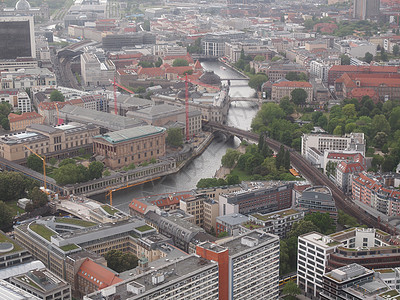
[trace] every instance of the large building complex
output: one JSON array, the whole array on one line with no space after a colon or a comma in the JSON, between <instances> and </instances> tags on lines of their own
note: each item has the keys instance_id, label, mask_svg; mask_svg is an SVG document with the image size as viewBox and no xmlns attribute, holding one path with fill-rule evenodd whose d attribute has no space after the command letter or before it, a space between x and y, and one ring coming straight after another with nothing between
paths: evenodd
<instances>
[{"instance_id":1,"label":"large building complex","mask_svg":"<svg viewBox=\"0 0 400 300\"><path fill-rule=\"evenodd\" d=\"M353 18L355 18L363 20L370 19L371 17L375 17L379 16L380 12L380 1L378 0L354 0L353 11Z\"/></svg>"},{"instance_id":2,"label":"large building complex","mask_svg":"<svg viewBox=\"0 0 400 300\"><path fill-rule=\"evenodd\" d=\"M391 268L399 265L400 250L400 246L390 246L387 241L390 237L390 235L382 231L371 228L351 228L326 236L316 232L309 233L299 236L298 241L298 252L297 281L300 287L308 294L317 297L321 291L323 284L323 275L328 271L354 263L356 263L370 269L381 268Z\"/></svg>"},{"instance_id":3,"label":"large building complex","mask_svg":"<svg viewBox=\"0 0 400 300\"><path fill-rule=\"evenodd\" d=\"M22 17L0 17L0 40L2 41L0 47L0 59L15 59L18 57L29 57L36 58L36 53L34 31L33 17L26 16Z\"/></svg>"},{"instance_id":4,"label":"large building complex","mask_svg":"<svg viewBox=\"0 0 400 300\"><path fill-rule=\"evenodd\" d=\"M219 267L219 300L238 299L247 299L251 300L262 299L277 299L279 295L279 237L256 230L242 236L238 236L220 244L215 244L207 242L197 246L196 253L202 257L217 262Z\"/></svg>"},{"instance_id":5,"label":"large building complex","mask_svg":"<svg viewBox=\"0 0 400 300\"><path fill-rule=\"evenodd\" d=\"M61 124L54 127L41 124L33 124L27 127L26 131L2 136L0 140L0 157L4 158L10 161L25 162L27 158L31 153L26 147L30 148L40 155L44 154L47 158L52 157L62 158L71 156L78 153L79 148L92 148L92 137L99 134L99 128L92 125L85 125L77 123Z\"/></svg>"},{"instance_id":6,"label":"large building complex","mask_svg":"<svg viewBox=\"0 0 400 300\"><path fill-rule=\"evenodd\" d=\"M280 81L282 82L274 83L272 86L271 99L275 101L280 101L283 97L287 97L292 98L291 94L293 90L299 89L303 89L307 94L307 98L305 99L306 103L309 103L313 101L313 89L312 85L308 82L296 81Z\"/></svg>"},{"instance_id":7,"label":"large building complex","mask_svg":"<svg viewBox=\"0 0 400 300\"><path fill-rule=\"evenodd\" d=\"M144 126L107 133L93 137L93 152L97 155L102 157L105 164L112 169L121 168L133 164L137 165L165 155L165 137L166 133L164 128L147 125Z\"/></svg>"},{"instance_id":8,"label":"large building complex","mask_svg":"<svg viewBox=\"0 0 400 300\"><path fill-rule=\"evenodd\" d=\"M333 219L337 220L337 210L334 199L333 199L331 190L325 186L315 186L307 188L303 191L301 196L297 200L297 205L302 208L306 209L310 212L328 213Z\"/></svg>"}]
</instances>

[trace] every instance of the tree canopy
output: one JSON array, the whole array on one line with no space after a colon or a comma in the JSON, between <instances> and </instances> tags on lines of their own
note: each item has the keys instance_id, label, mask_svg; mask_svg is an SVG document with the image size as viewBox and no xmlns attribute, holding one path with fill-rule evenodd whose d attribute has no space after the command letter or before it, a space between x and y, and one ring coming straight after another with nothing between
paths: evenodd
<instances>
[{"instance_id":1,"label":"tree canopy","mask_svg":"<svg viewBox=\"0 0 400 300\"><path fill-rule=\"evenodd\" d=\"M221 162L224 167L232 168L234 165L237 161L240 155L240 153L239 151L234 149L229 148L226 150L226 154L222 157Z\"/></svg>"},{"instance_id":2,"label":"tree canopy","mask_svg":"<svg viewBox=\"0 0 400 300\"><path fill-rule=\"evenodd\" d=\"M174 67L185 66L189 66L189 64L187 60L186 59L178 58L174 60L172 66Z\"/></svg>"},{"instance_id":3,"label":"tree canopy","mask_svg":"<svg viewBox=\"0 0 400 300\"><path fill-rule=\"evenodd\" d=\"M283 295L287 295L291 297L295 298L296 296L301 294L301 290L293 280L291 280L285 284L282 291Z\"/></svg>"},{"instance_id":4,"label":"tree canopy","mask_svg":"<svg viewBox=\"0 0 400 300\"><path fill-rule=\"evenodd\" d=\"M261 91L262 84L268 81L268 76L264 74L257 74L253 76L252 76L249 81L248 84L250 87L258 91Z\"/></svg>"},{"instance_id":5,"label":"tree canopy","mask_svg":"<svg viewBox=\"0 0 400 300\"><path fill-rule=\"evenodd\" d=\"M50 100L54 102L54 101L59 102L63 102L65 100L65 96L58 90L55 90L51 92L50 96Z\"/></svg>"},{"instance_id":6,"label":"tree canopy","mask_svg":"<svg viewBox=\"0 0 400 300\"><path fill-rule=\"evenodd\" d=\"M166 140L167 144L174 147L178 147L182 146L183 142L183 136L182 129L180 128L169 128L167 131L167 136Z\"/></svg>"},{"instance_id":7,"label":"tree canopy","mask_svg":"<svg viewBox=\"0 0 400 300\"><path fill-rule=\"evenodd\" d=\"M134 255L130 253L125 253L121 251L115 250L110 250L104 256L107 262L107 267L119 273L135 268L138 264L138 258Z\"/></svg>"},{"instance_id":8,"label":"tree canopy","mask_svg":"<svg viewBox=\"0 0 400 300\"><path fill-rule=\"evenodd\" d=\"M293 90L292 89L291 95L291 99L293 102L295 104L300 106L305 104L308 96L307 92L303 89L301 88L297 88Z\"/></svg>"}]
</instances>

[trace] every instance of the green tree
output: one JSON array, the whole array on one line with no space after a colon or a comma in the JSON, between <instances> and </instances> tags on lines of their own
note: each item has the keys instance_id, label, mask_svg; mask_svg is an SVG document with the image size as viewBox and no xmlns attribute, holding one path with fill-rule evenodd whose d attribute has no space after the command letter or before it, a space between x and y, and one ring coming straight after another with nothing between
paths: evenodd
<instances>
[{"instance_id":1,"label":"green tree","mask_svg":"<svg viewBox=\"0 0 400 300\"><path fill-rule=\"evenodd\" d=\"M310 221L304 220L304 219L294 223L290 232L289 233L289 239L290 237L294 237L296 238L301 235L307 233L315 231L318 232L319 230L319 228Z\"/></svg>"},{"instance_id":2,"label":"green tree","mask_svg":"<svg viewBox=\"0 0 400 300\"><path fill-rule=\"evenodd\" d=\"M27 164L28 168L29 168L37 172L43 173L43 161L38 157L34 154L32 154L28 156L27 160Z\"/></svg>"},{"instance_id":3,"label":"green tree","mask_svg":"<svg viewBox=\"0 0 400 300\"><path fill-rule=\"evenodd\" d=\"M100 178L102 177L102 173L104 169L104 164L98 161L94 161L89 164L88 173L89 171L89 176L90 180Z\"/></svg>"},{"instance_id":4,"label":"green tree","mask_svg":"<svg viewBox=\"0 0 400 300\"><path fill-rule=\"evenodd\" d=\"M55 101L59 102L63 102L65 99L64 95L59 91L57 90L55 90L51 92L50 96L50 100L54 102Z\"/></svg>"},{"instance_id":5,"label":"green tree","mask_svg":"<svg viewBox=\"0 0 400 300\"><path fill-rule=\"evenodd\" d=\"M155 61L155 67L157 67L157 68L161 66L163 64L163 60L159 57L157 61L156 63Z\"/></svg>"},{"instance_id":6,"label":"green tree","mask_svg":"<svg viewBox=\"0 0 400 300\"><path fill-rule=\"evenodd\" d=\"M291 269L290 265L289 250L287 244L285 240L280 240L280 276L290 273Z\"/></svg>"},{"instance_id":7,"label":"green tree","mask_svg":"<svg viewBox=\"0 0 400 300\"><path fill-rule=\"evenodd\" d=\"M13 214L11 208L8 206L2 201L0 201L0 230L7 232L8 231L11 229L13 221Z\"/></svg>"},{"instance_id":8,"label":"green tree","mask_svg":"<svg viewBox=\"0 0 400 300\"><path fill-rule=\"evenodd\" d=\"M340 54L341 64L342 65L350 65L350 57L348 55L342 54L341 56Z\"/></svg>"},{"instance_id":9,"label":"green tree","mask_svg":"<svg viewBox=\"0 0 400 300\"><path fill-rule=\"evenodd\" d=\"M389 120L389 124L392 130L395 131L400 129L400 106L397 106L391 110Z\"/></svg>"},{"instance_id":10,"label":"green tree","mask_svg":"<svg viewBox=\"0 0 400 300\"><path fill-rule=\"evenodd\" d=\"M372 121L372 128L374 128L374 131L375 133L379 131L384 132L387 134L390 134L390 129L391 131L390 125L388 121L384 115L375 115Z\"/></svg>"},{"instance_id":11,"label":"green tree","mask_svg":"<svg viewBox=\"0 0 400 300\"><path fill-rule=\"evenodd\" d=\"M221 231L218 235L218 238L221 238L229 236L228 232L224 231L222 233Z\"/></svg>"},{"instance_id":12,"label":"green tree","mask_svg":"<svg viewBox=\"0 0 400 300\"><path fill-rule=\"evenodd\" d=\"M265 56L261 55L257 55L254 57L254 61L265 61Z\"/></svg>"},{"instance_id":13,"label":"green tree","mask_svg":"<svg viewBox=\"0 0 400 300\"><path fill-rule=\"evenodd\" d=\"M143 27L144 30L146 31L150 31L151 29L150 25L150 21L147 19L148 20L144 20Z\"/></svg>"},{"instance_id":14,"label":"green tree","mask_svg":"<svg viewBox=\"0 0 400 300\"><path fill-rule=\"evenodd\" d=\"M297 89L292 90L291 94L291 98L294 104L300 106L305 104L308 96L307 92L305 90L301 88L295 88Z\"/></svg>"},{"instance_id":15,"label":"green tree","mask_svg":"<svg viewBox=\"0 0 400 300\"><path fill-rule=\"evenodd\" d=\"M203 178L199 180L196 186L198 188L205 188L214 187L223 186L227 185L227 183L224 179L210 178Z\"/></svg>"},{"instance_id":16,"label":"green tree","mask_svg":"<svg viewBox=\"0 0 400 300\"><path fill-rule=\"evenodd\" d=\"M180 128L169 128L167 131L167 136L166 140L167 144L173 147L178 147L182 146L183 142L183 138L182 129Z\"/></svg>"},{"instance_id":17,"label":"green tree","mask_svg":"<svg viewBox=\"0 0 400 300\"><path fill-rule=\"evenodd\" d=\"M221 160L222 166L226 167L231 168L234 166L238 159L240 155L240 152L234 149L228 148L226 151L226 153L222 158Z\"/></svg>"},{"instance_id":18,"label":"green tree","mask_svg":"<svg viewBox=\"0 0 400 300\"><path fill-rule=\"evenodd\" d=\"M268 81L268 76L264 74L258 74L253 76L252 76L249 81L248 84L250 87L258 91L261 91L262 84Z\"/></svg>"},{"instance_id":19,"label":"green tree","mask_svg":"<svg viewBox=\"0 0 400 300\"><path fill-rule=\"evenodd\" d=\"M379 149L383 148L384 143L385 145L388 139L388 135L384 132L379 132L375 135L374 139L375 147Z\"/></svg>"},{"instance_id":20,"label":"green tree","mask_svg":"<svg viewBox=\"0 0 400 300\"><path fill-rule=\"evenodd\" d=\"M392 51L394 56L398 56L399 54L399 44L398 46L397 44L393 46L393 50Z\"/></svg>"},{"instance_id":21,"label":"green tree","mask_svg":"<svg viewBox=\"0 0 400 300\"><path fill-rule=\"evenodd\" d=\"M240 183L240 180L238 175L234 175L228 174L230 175L227 175L226 179L227 185L235 185Z\"/></svg>"},{"instance_id":22,"label":"green tree","mask_svg":"<svg viewBox=\"0 0 400 300\"><path fill-rule=\"evenodd\" d=\"M342 226L355 227L359 226L359 224L357 221L357 219L345 213L344 211L340 210L338 212L338 218L337 222Z\"/></svg>"},{"instance_id":23,"label":"green tree","mask_svg":"<svg viewBox=\"0 0 400 300\"><path fill-rule=\"evenodd\" d=\"M2 200L6 202L11 201L17 200L21 198L26 197L26 192L36 186L38 186L37 182L31 179L25 177L20 173L3 171L5 172L0 172L0 196Z\"/></svg>"},{"instance_id":24,"label":"green tree","mask_svg":"<svg viewBox=\"0 0 400 300\"><path fill-rule=\"evenodd\" d=\"M283 97L280 101L279 106L285 113L287 117L288 116L294 113L295 110L293 105L290 101L290 98L286 96L287 97Z\"/></svg>"},{"instance_id":25,"label":"green tree","mask_svg":"<svg viewBox=\"0 0 400 300\"><path fill-rule=\"evenodd\" d=\"M174 60L172 66L174 67L185 66L189 66L189 64L187 60L185 59L178 58Z\"/></svg>"},{"instance_id":26,"label":"green tree","mask_svg":"<svg viewBox=\"0 0 400 300\"><path fill-rule=\"evenodd\" d=\"M353 104L346 104L342 109L343 114L348 118L352 118L356 116L356 112L355 105Z\"/></svg>"},{"instance_id":27,"label":"green tree","mask_svg":"<svg viewBox=\"0 0 400 300\"><path fill-rule=\"evenodd\" d=\"M374 57L373 54L372 54L368 52L366 52L364 57L364 61L369 64L370 63L371 63Z\"/></svg>"},{"instance_id":28,"label":"green tree","mask_svg":"<svg viewBox=\"0 0 400 300\"><path fill-rule=\"evenodd\" d=\"M111 269L119 273L135 268L138 264L138 258L134 255L130 253L125 253L121 251L115 250L110 250L104 256L107 262L107 266Z\"/></svg>"},{"instance_id":29,"label":"green tree","mask_svg":"<svg viewBox=\"0 0 400 300\"><path fill-rule=\"evenodd\" d=\"M286 295L290 297L289 299L296 299L296 296L301 294L301 290L293 280L291 280L285 284L282 291L283 295Z\"/></svg>"},{"instance_id":30,"label":"green tree","mask_svg":"<svg viewBox=\"0 0 400 300\"><path fill-rule=\"evenodd\" d=\"M332 174L332 176L336 177L336 172L337 162L329 161L328 162L326 166L326 174L329 178Z\"/></svg>"},{"instance_id":31,"label":"green tree","mask_svg":"<svg viewBox=\"0 0 400 300\"><path fill-rule=\"evenodd\" d=\"M145 61L141 61L137 64L143 68L152 68L154 67L154 63L153 62Z\"/></svg>"},{"instance_id":32,"label":"green tree","mask_svg":"<svg viewBox=\"0 0 400 300\"><path fill-rule=\"evenodd\" d=\"M343 133L343 127L340 125L336 126L336 127L333 132L333 135L341 136Z\"/></svg>"},{"instance_id":33,"label":"green tree","mask_svg":"<svg viewBox=\"0 0 400 300\"><path fill-rule=\"evenodd\" d=\"M286 170L289 170L291 165L290 158L290 154L289 150L286 150L284 154L283 165Z\"/></svg>"},{"instance_id":34,"label":"green tree","mask_svg":"<svg viewBox=\"0 0 400 300\"><path fill-rule=\"evenodd\" d=\"M309 221L311 221L314 225L318 227L320 233L327 235L328 234L335 232L334 220L330 217L328 213L325 213L316 212L308 214L307 214L304 219L304 220Z\"/></svg>"},{"instance_id":35,"label":"green tree","mask_svg":"<svg viewBox=\"0 0 400 300\"><path fill-rule=\"evenodd\" d=\"M38 187L34 187L28 194L28 199L31 199L32 201L33 208L38 208L44 206L48 203L48 198L47 194L41 191Z\"/></svg>"}]
</instances>

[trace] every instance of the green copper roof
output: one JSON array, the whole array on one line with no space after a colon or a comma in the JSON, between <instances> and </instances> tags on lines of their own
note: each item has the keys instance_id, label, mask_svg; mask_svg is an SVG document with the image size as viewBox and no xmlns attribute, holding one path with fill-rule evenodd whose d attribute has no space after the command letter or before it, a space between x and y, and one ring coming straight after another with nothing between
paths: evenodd
<instances>
[{"instance_id":1,"label":"green copper roof","mask_svg":"<svg viewBox=\"0 0 400 300\"><path fill-rule=\"evenodd\" d=\"M96 136L93 138L100 138L110 143L115 144L134 139L137 139L153 135L159 134L165 131L165 128L152 126L151 125L147 125L145 126L135 127L133 128L125 129Z\"/></svg>"}]
</instances>

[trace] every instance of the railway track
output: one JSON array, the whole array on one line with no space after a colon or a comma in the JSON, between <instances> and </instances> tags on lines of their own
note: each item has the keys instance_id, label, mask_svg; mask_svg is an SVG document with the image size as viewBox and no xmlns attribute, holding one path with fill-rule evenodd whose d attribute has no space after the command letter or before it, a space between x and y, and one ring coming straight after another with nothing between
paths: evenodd
<instances>
[{"instance_id":1,"label":"railway track","mask_svg":"<svg viewBox=\"0 0 400 300\"><path fill-rule=\"evenodd\" d=\"M328 177L315 167L300 154L293 149L275 140L266 137L265 141L271 149L278 152L282 144L285 149L290 151L291 164L306 178L314 185L325 185L331 189L333 198L338 209L342 210L348 214L356 218L361 224L387 231L391 233L396 233L396 229L389 224L382 223L382 222L353 203L350 198L345 195L340 188L335 185ZM259 142L259 134L212 122L210 122L204 125L214 131L218 131Z\"/></svg>"}]
</instances>

